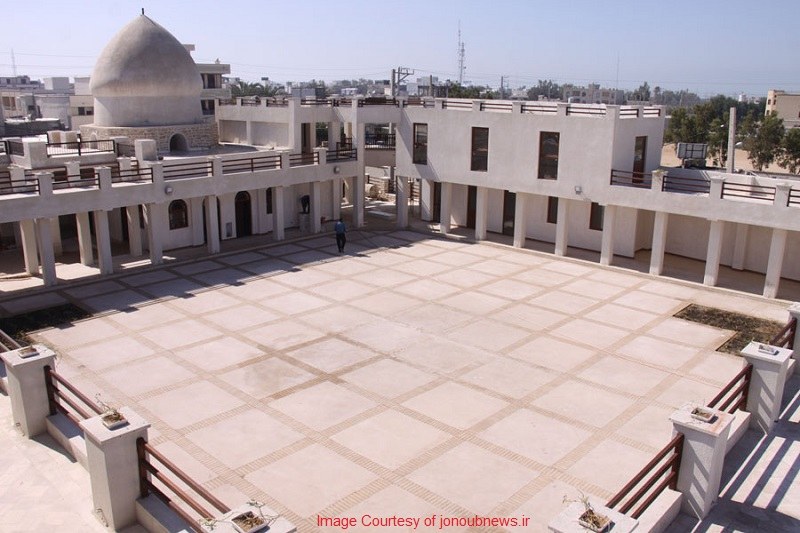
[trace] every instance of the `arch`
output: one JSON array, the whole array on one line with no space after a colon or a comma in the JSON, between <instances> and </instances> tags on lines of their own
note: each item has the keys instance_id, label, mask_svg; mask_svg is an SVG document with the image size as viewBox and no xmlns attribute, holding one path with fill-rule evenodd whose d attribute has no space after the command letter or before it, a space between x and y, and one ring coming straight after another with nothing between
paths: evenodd
<instances>
[{"instance_id":1,"label":"arch","mask_svg":"<svg viewBox=\"0 0 800 533\"><path fill-rule=\"evenodd\" d=\"M252 235L252 222L251 197L249 193L245 191L241 191L236 194L235 199L236 236L240 237Z\"/></svg>"},{"instance_id":2,"label":"arch","mask_svg":"<svg viewBox=\"0 0 800 533\"><path fill-rule=\"evenodd\" d=\"M169 226L170 230L180 229L188 227L188 206L184 200L175 200L170 203L168 208Z\"/></svg>"},{"instance_id":3,"label":"arch","mask_svg":"<svg viewBox=\"0 0 800 533\"><path fill-rule=\"evenodd\" d=\"M175 133L170 137L169 146L170 152L179 151L188 151L188 143L184 135L179 133Z\"/></svg>"}]
</instances>

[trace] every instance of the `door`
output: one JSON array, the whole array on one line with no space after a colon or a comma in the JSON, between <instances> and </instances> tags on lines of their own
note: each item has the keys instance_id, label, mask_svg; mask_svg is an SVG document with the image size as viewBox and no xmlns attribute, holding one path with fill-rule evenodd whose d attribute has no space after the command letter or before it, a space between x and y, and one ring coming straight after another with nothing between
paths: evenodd
<instances>
[{"instance_id":1,"label":"door","mask_svg":"<svg viewBox=\"0 0 800 533\"><path fill-rule=\"evenodd\" d=\"M503 227L502 234L514 236L515 213L516 201L516 194L508 191L504 191L503 218Z\"/></svg>"},{"instance_id":2,"label":"door","mask_svg":"<svg viewBox=\"0 0 800 533\"><path fill-rule=\"evenodd\" d=\"M467 205L467 219L466 224L467 228L474 229L476 224L476 214L477 192L477 186L468 186Z\"/></svg>"},{"instance_id":3,"label":"door","mask_svg":"<svg viewBox=\"0 0 800 533\"><path fill-rule=\"evenodd\" d=\"M646 158L647 136L641 136L636 138L635 143L633 170L633 183L642 183L646 165Z\"/></svg>"},{"instance_id":4,"label":"door","mask_svg":"<svg viewBox=\"0 0 800 533\"><path fill-rule=\"evenodd\" d=\"M252 223L251 200L249 193L245 191L242 191L236 194L235 201L236 233L236 237L242 237L252 235Z\"/></svg>"},{"instance_id":5,"label":"door","mask_svg":"<svg viewBox=\"0 0 800 533\"><path fill-rule=\"evenodd\" d=\"M441 222L441 182L433 182L433 217L432 222L439 223Z\"/></svg>"}]
</instances>

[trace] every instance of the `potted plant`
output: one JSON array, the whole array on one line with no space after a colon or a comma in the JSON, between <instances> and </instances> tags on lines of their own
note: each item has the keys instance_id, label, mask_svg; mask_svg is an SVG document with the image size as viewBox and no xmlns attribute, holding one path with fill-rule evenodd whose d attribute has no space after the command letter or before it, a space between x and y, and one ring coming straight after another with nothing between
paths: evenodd
<instances>
[{"instance_id":1,"label":"potted plant","mask_svg":"<svg viewBox=\"0 0 800 533\"><path fill-rule=\"evenodd\" d=\"M710 423L715 417L715 413L710 409L705 407L699 406L695 406L690 413L691 417L697 420L699 420L705 423Z\"/></svg>"},{"instance_id":2,"label":"potted plant","mask_svg":"<svg viewBox=\"0 0 800 533\"><path fill-rule=\"evenodd\" d=\"M612 523L608 516L597 513L590 502L588 497L581 491L581 496L578 500L568 498L564 496L563 503L572 503L579 502L583 504L584 510L581 514L578 519L579 524L586 529L598 533L602 533L607 532Z\"/></svg>"},{"instance_id":3,"label":"potted plant","mask_svg":"<svg viewBox=\"0 0 800 533\"><path fill-rule=\"evenodd\" d=\"M98 393L95 398L102 411L100 416L103 423L109 430L113 430L128 424L127 419L118 410L118 409L101 400Z\"/></svg>"},{"instance_id":4,"label":"potted plant","mask_svg":"<svg viewBox=\"0 0 800 533\"><path fill-rule=\"evenodd\" d=\"M249 511L245 511L233 516L230 520L238 532L243 533L254 533L257 531L266 531L268 527L278 516L264 516L262 508L265 504L255 500L251 500L247 502L249 506L256 508L257 512Z\"/></svg>"}]
</instances>

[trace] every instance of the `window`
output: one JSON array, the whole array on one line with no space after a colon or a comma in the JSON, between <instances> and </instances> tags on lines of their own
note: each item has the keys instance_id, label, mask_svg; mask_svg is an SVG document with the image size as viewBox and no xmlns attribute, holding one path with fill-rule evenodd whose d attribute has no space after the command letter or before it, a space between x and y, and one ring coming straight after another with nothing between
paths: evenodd
<instances>
[{"instance_id":1,"label":"window","mask_svg":"<svg viewBox=\"0 0 800 533\"><path fill-rule=\"evenodd\" d=\"M539 156L538 171L538 179L545 179L556 180L558 172L559 149L560 139L560 133L556 132L540 132Z\"/></svg>"},{"instance_id":2,"label":"window","mask_svg":"<svg viewBox=\"0 0 800 533\"><path fill-rule=\"evenodd\" d=\"M273 192L272 188L267 188L266 191L266 214L273 214Z\"/></svg>"},{"instance_id":3,"label":"window","mask_svg":"<svg viewBox=\"0 0 800 533\"><path fill-rule=\"evenodd\" d=\"M592 230L603 231L604 206L597 203L591 202L589 228Z\"/></svg>"},{"instance_id":4,"label":"window","mask_svg":"<svg viewBox=\"0 0 800 533\"><path fill-rule=\"evenodd\" d=\"M413 123L413 164L427 164L427 147L428 125L420 123Z\"/></svg>"},{"instance_id":5,"label":"window","mask_svg":"<svg viewBox=\"0 0 800 533\"><path fill-rule=\"evenodd\" d=\"M558 197L548 197L547 218L547 223L553 224L557 224L558 212Z\"/></svg>"},{"instance_id":6,"label":"window","mask_svg":"<svg viewBox=\"0 0 800 533\"><path fill-rule=\"evenodd\" d=\"M186 202L182 200L175 200L170 203L168 208L169 218L169 229L172 230L184 228L188 227L188 210Z\"/></svg>"},{"instance_id":7,"label":"window","mask_svg":"<svg viewBox=\"0 0 800 533\"><path fill-rule=\"evenodd\" d=\"M489 128L472 127L471 171L487 171L488 167L488 148Z\"/></svg>"}]
</instances>

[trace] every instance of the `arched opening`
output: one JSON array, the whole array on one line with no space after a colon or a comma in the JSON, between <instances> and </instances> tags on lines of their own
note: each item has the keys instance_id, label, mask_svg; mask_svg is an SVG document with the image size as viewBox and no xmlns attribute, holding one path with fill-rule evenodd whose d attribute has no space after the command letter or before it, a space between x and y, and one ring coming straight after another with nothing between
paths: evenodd
<instances>
[{"instance_id":1,"label":"arched opening","mask_svg":"<svg viewBox=\"0 0 800 533\"><path fill-rule=\"evenodd\" d=\"M181 200L175 200L170 203L168 208L169 226L170 230L180 229L188 227L188 207L185 201Z\"/></svg>"},{"instance_id":2,"label":"arched opening","mask_svg":"<svg viewBox=\"0 0 800 533\"><path fill-rule=\"evenodd\" d=\"M188 151L188 144L186 139L181 133L177 133L172 135L169 142L169 147L171 152L178 151Z\"/></svg>"},{"instance_id":3,"label":"arched opening","mask_svg":"<svg viewBox=\"0 0 800 533\"><path fill-rule=\"evenodd\" d=\"M251 201L250 193L243 191L236 194L235 201L236 233L236 237L242 237L252 235L252 224Z\"/></svg>"}]
</instances>

